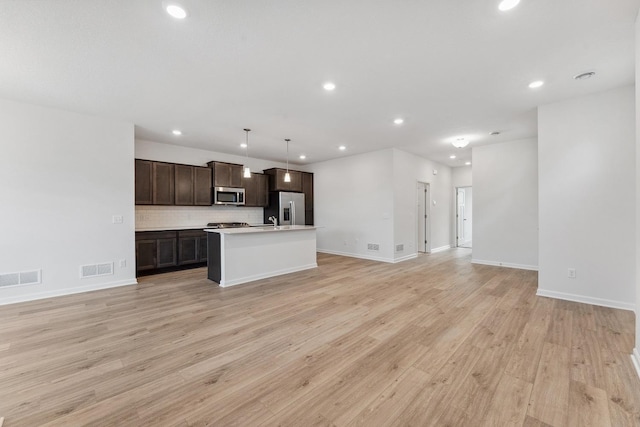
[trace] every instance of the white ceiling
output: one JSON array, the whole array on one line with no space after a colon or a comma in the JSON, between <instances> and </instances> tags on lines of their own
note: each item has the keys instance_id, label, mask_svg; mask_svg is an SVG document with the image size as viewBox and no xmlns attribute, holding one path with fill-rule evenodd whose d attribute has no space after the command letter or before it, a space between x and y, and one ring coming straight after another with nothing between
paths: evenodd
<instances>
[{"instance_id":1,"label":"white ceiling","mask_svg":"<svg viewBox=\"0 0 640 427\"><path fill-rule=\"evenodd\" d=\"M640 0L522 0L518 7L508 12L498 11L499 0L332 0L314 1L286 0L175 0L187 8L190 17L180 22L166 14L159 0L0 0L0 97L126 120L135 123L138 138L242 155L243 128L251 127L249 156L280 161L285 159L285 138L291 138L292 162L310 163L393 146L455 167L470 159L472 146L537 136L536 106L632 83L634 79L634 23ZM464 134L472 143L465 149L453 149L448 141ZM592 80L574 81L571 76L586 71L598 72ZM330 79L338 86L334 92L323 91L322 84ZM547 84L534 91L527 84L541 78ZM185 135L175 138L171 129L180 128ZM394 117L404 117L404 125L393 124ZM344 153L336 150L341 143L349 147ZM305 162L296 159L299 153L308 154ZM488 136L490 131L501 131L500 136ZM448 159L455 152L459 159Z\"/></svg>"}]
</instances>

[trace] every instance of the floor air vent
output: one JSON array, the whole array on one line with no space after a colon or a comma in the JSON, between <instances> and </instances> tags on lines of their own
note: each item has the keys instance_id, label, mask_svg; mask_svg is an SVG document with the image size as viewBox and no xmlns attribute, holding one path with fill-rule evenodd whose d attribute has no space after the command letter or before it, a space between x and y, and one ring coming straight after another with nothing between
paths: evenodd
<instances>
[{"instance_id":1,"label":"floor air vent","mask_svg":"<svg viewBox=\"0 0 640 427\"><path fill-rule=\"evenodd\" d=\"M113 262L109 263L105 263L81 266L81 278L87 278L99 276L109 275L113 275Z\"/></svg>"},{"instance_id":2,"label":"floor air vent","mask_svg":"<svg viewBox=\"0 0 640 427\"><path fill-rule=\"evenodd\" d=\"M0 274L0 287L23 285L37 284L41 282L41 270L35 270L31 271L28 271L12 273L6 273Z\"/></svg>"}]
</instances>

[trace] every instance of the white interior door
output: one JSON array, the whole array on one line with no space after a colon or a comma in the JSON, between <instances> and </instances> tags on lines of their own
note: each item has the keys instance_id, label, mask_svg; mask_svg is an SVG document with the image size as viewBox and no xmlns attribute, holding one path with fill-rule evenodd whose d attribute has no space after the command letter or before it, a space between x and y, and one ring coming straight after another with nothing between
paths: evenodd
<instances>
[{"instance_id":1,"label":"white interior door","mask_svg":"<svg viewBox=\"0 0 640 427\"><path fill-rule=\"evenodd\" d=\"M472 187L462 187L456 189L456 243L458 247L472 247Z\"/></svg>"},{"instance_id":2,"label":"white interior door","mask_svg":"<svg viewBox=\"0 0 640 427\"><path fill-rule=\"evenodd\" d=\"M418 182L416 195L417 217L416 232L417 230L416 243L417 251L426 253L430 252L430 208L430 201L429 184L420 182Z\"/></svg>"}]
</instances>

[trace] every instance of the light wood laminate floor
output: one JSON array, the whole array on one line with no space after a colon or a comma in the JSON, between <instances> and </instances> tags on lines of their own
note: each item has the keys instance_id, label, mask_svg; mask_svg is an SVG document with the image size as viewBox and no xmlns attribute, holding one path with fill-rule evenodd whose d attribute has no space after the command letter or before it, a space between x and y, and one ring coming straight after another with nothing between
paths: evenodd
<instances>
[{"instance_id":1,"label":"light wood laminate floor","mask_svg":"<svg viewBox=\"0 0 640 427\"><path fill-rule=\"evenodd\" d=\"M205 268L142 278L138 285L0 307L0 416L5 416L5 426L186 426L194 425L235 426L316 426L636 426L640 425L640 383L629 358L634 342L634 316L632 312L536 297L536 272L470 264L468 249L455 249L392 265L319 253L317 269L222 289L205 279Z\"/></svg>"}]
</instances>

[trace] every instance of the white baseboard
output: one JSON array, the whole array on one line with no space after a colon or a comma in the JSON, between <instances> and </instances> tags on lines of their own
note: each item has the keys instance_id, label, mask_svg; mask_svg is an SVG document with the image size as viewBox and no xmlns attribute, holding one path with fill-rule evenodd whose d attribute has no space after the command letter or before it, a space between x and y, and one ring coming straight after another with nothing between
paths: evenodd
<instances>
[{"instance_id":1,"label":"white baseboard","mask_svg":"<svg viewBox=\"0 0 640 427\"><path fill-rule=\"evenodd\" d=\"M638 349L638 347L637 347L635 348L634 348L632 353L631 356L632 362L634 366L639 378L640 378L640 353Z\"/></svg>"},{"instance_id":2,"label":"white baseboard","mask_svg":"<svg viewBox=\"0 0 640 427\"><path fill-rule=\"evenodd\" d=\"M430 249L432 250L428 253L435 253L447 250L452 248L452 246L450 245L446 245L441 247Z\"/></svg>"},{"instance_id":3,"label":"white baseboard","mask_svg":"<svg viewBox=\"0 0 640 427\"><path fill-rule=\"evenodd\" d=\"M504 267L508 268L521 269L525 270L538 271L538 266L532 265L519 264L502 262L491 261L472 259L471 262L472 264L476 264L494 266Z\"/></svg>"},{"instance_id":4,"label":"white baseboard","mask_svg":"<svg viewBox=\"0 0 640 427\"><path fill-rule=\"evenodd\" d=\"M317 249L317 252L335 255L344 256L362 259L376 261L391 263L394 263L394 259L389 258L385 258L379 257L360 254L344 252L329 250L321 249Z\"/></svg>"},{"instance_id":5,"label":"white baseboard","mask_svg":"<svg viewBox=\"0 0 640 427\"><path fill-rule=\"evenodd\" d=\"M538 288L536 295L539 296L548 297L558 299L582 303L619 309L635 311L635 304L632 304L619 301L598 298L580 295L546 290Z\"/></svg>"},{"instance_id":6,"label":"white baseboard","mask_svg":"<svg viewBox=\"0 0 640 427\"><path fill-rule=\"evenodd\" d=\"M305 270L315 268L317 268L317 263L310 264L301 266L263 273L255 275L243 277L237 279L224 281L224 283L220 283L220 287L228 287L246 283L262 279L273 277Z\"/></svg>"},{"instance_id":7,"label":"white baseboard","mask_svg":"<svg viewBox=\"0 0 640 427\"><path fill-rule=\"evenodd\" d=\"M396 263L397 263L417 258L417 253L413 253L399 258L395 258L393 262Z\"/></svg>"},{"instance_id":8,"label":"white baseboard","mask_svg":"<svg viewBox=\"0 0 640 427\"><path fill-rule=\"evenodd\" d=\"M103 283L77 287L60 289L31 293L24 295L2 298L0 298L0 305L4 305L37 300L48 298L75 294L118 287L122 286L135 285L137 284L137 280L133 278L113 282Z\"/></svg>"}]
</instances>

